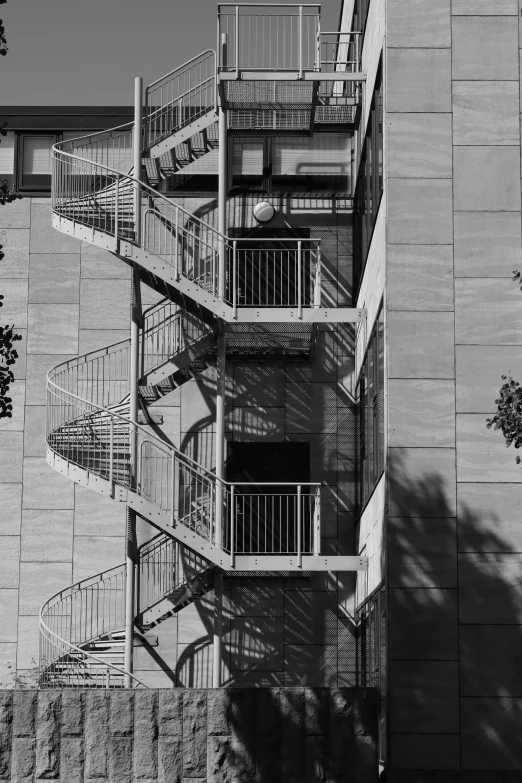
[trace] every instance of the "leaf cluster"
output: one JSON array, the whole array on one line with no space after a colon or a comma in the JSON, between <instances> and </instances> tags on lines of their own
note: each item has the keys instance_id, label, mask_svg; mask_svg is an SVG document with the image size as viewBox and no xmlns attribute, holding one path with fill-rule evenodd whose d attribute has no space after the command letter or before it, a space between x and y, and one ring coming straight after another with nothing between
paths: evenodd
<instances>
[{"instance_id":1,"label":"leaf cluster","mask_svg":"<svg viewBox=\"0 0 522 783\"><path fill-rule=\"evenodd\" d=\"M22 195L14 189L10 189L8 180L3 178L0 182L0 205L4 205L7 203L11 203L17 199L21 199Z\"/></svg>"},{"instance_id":2,"label":"leaf cluster","mask_svg":"<svg viewBox=\"0 0 522 783\"><path fill-rule=\"evenodd\" d=\"M499 392L499 396L495 401L497 408L497 412L493 417L486 420L487 429L501 430L505 439L506 447L513 445L516 449L522 448L522 387L519 382L514 380L511 375L503 375L502 378L503 383ZM516 456L516 464L522 463L522 457Z\"/></svg>"},{"instance_id":3,"label":"leaf cluster","mask_svg":"<svg viewBox=\"0 0 522 783\"><path fill-rule=\"evenodd\" d=\"M18 353L14 347L14 343L21 340L22 336L14 332L14 326L5 325L7 326L0 326L0 418L12 418L12 409L13 411L12 399L9 395L9 389L10 385L14 380L14 374L11 368L18 357ZM0 294L0 307L2 307L4 296Z\"/></svg>"},{"instance_id":4,"label":"leaf cluster","mask_svg":"<svg viewBox=\"0 0 522 783\"><path fill-rule=\"evenodd\" d=\"M0 19L0 55L5 56L8 50L6 37L5 34L5 29L3 24L3 20ZM7 1L5 0L0 0L0 3Z\"/></svg>"}]
</instances>

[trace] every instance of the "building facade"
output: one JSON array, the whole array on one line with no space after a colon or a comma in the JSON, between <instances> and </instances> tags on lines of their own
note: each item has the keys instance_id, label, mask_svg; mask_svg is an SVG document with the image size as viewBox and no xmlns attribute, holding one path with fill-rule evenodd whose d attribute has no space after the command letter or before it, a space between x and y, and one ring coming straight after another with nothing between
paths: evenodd
<instances>
[{"instance_id":1,"label":"building facade","mask_svg":"<svg viewBox=\"0 0 522 783\"><path fill-rule=\"evenodd\" d=\"M379 762L390 780L487 780L493 769L501 781L522 768L518 650L521 557L517 518L520 471L499 434L485 429L504 373L516 372L520 341L519 296L512 274L521 262L519 8L514 0L494 4L459 0L343 0L338 33L317 33L318 7L258 8L220 6L218 53L206 52L147 89L138 159L130 109L4 109L10 133L0 146L0 173L13 180L25 198L0 209L2 315L23 337L13 390L14 417L1 420L0 529L2 552L0 654L3 688L35 686L41 644L41 686L184 688L360 687L379 691ZM135 580L132 635L124 601L131 568ZM54 194L51 208L51 148L55 143ZM280 48L264 46L283 28Z\"/></svg>"}]
</instances>

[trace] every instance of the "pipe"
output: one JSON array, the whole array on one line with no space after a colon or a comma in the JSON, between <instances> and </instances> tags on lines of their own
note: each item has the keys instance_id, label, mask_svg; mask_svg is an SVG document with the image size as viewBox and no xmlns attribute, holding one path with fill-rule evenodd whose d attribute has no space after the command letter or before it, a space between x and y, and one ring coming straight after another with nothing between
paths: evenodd
<instances>
[{"instance_id":1,"label":"pipe","mask_svg":"<svg viewBox=\"0 0 522 783\"><path fill-rule=\"evenodd\" d=\"M143 100L143 79L137 76L135 79L134 104L133 154L134 179L141 181L142 155L142 134L143 112L142 108ZM135 233L135 241L139 246L141 238L141 193L136 185L134 195L134 211Z\"/></svg>"}]
</instances>

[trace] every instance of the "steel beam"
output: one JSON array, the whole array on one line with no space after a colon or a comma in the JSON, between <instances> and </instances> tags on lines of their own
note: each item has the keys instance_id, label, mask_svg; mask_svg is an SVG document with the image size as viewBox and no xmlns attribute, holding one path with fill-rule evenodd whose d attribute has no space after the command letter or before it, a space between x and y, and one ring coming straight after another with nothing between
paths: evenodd
<instances>
[{"instance_id":1,"label":"steel beam","mask_svg":"<svg viewBox=\"0 0 522 783\"><path fill-rule=\"evenodd\" d=\"M331 72L325 73L314 71L305 71L301 77L299 71L246 71L242 70L237 77L235 72L221 72L219 75L219 81L313 81L311 82L320 81L343 81L366 82L366 75L364 72L355 72L351 73L343 72Z\"/></svg>"}]
</instances>

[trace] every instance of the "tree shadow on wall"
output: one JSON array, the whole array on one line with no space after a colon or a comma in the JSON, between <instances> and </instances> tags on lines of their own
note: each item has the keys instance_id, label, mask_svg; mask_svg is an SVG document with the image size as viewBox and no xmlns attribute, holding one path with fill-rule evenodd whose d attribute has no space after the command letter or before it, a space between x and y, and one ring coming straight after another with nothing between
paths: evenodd
<instances>
[{"instance_id":1,"label":"tree shadow on wall","mask_svg":"<svg viewBox=\"0 0 522 783\"><path fill-rule=\"evenodd\" d=\"M522 588L515 502L509 502L510 485L459 484L458 516L454 487L438 472L423 471L417 450L414 465L407 450L391 449L389 469L388 560L389 610L389 724L390 736L389 769L522 770L522 745L520 738L522 711L518 698L522 693L522 677L519 664L522 645ZM401 772L399 777L390 773L388 780L409 781L408 773ZM446 475L453 475L453 465Z\"/></svg>"}]
</instances>

